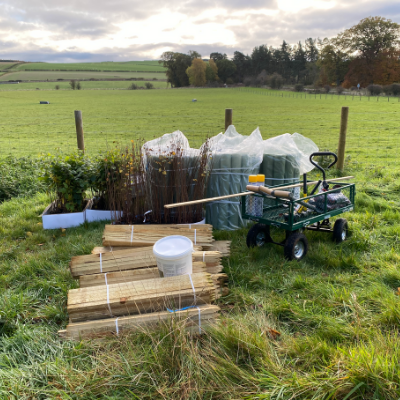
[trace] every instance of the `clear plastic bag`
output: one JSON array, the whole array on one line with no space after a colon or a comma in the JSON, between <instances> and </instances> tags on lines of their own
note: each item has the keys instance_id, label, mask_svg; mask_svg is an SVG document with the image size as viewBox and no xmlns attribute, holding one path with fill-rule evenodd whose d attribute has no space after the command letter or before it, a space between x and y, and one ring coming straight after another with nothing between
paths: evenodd
<instances>
[{"instance_id":1,"label":"clear plastic bag","mask_svg":"<svg viewBox=\"0 0 400 400\"><path fill-rule=\"evenodd\" d=\"M210 139L209 145L212 156L212 169L208 185L207 197L214 197L238 193L245 190L248 183L248 176L252 174L257 174L262 160L263 140L258 127L250 136L243 136L238 133L233 125L230 125L225 133L221 133ZM228 230L233 230L238 229L244 225L241 215L240 204L240 197L217 201L207 204L207 222L212 224L215 229Z\"/></svg>"}]
</instances>

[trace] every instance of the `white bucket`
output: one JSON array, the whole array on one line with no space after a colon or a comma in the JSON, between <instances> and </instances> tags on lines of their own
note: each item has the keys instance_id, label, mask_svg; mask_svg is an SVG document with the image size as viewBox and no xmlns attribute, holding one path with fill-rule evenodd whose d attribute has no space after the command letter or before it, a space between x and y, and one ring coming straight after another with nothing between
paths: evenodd
<instances>
[{"instance_id":1,"label":"white bucket","mask_svg":"<svg viewBox=\"0 0 400 400\"><path fill-rule=\"evenodd\" d=\"M177 235L172 235L159 240L153 245L153 252L156 258L157 264L159 270L160 276L168 277L180 275L191 274L192 272L192 262L193 244L191 240L186 237Z\"/></svg>"}]
</instances>

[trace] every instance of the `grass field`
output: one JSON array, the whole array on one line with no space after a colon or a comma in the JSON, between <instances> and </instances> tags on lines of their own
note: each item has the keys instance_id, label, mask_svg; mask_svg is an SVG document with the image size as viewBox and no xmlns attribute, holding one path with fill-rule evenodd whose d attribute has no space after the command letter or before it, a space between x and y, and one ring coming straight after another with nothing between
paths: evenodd
<instances>
[{"instance_id":1,"label":"grass field","mask_svg":"<svg viewBox=\"0 0 400 400\"><path fill-rule=\"evenodd\" d=\"M141 61L119 62L110 62L88 63L23 63L16 65L15 70L20 71L31 70L60 71L121 71L134 72L138 71L155 72L161 72L165 71L164 67L156 61ZM3 65L1 62L0 67Z\"/></svg>"},{"instance_id":2,"label":"grass field","mask_svg":"<svg viewBox=\"0 0 400 400\"><path fill-rule=\"evenodd\" d=\"M151 137L180 128L193 144L206 134L215 134L223 129L224 108L234 108L234 122L239 132L249 134L258 124L265 138L296 130L332 150L337 146L340 106L350 106L348 153L345 174L354 174L357 190L355 211L347 214L351 229L351 237L341 245L335 245L327 234L307 233L310 245L308 256L300 263L284 261L282 248L275 246L248 250L245 241L247 231L215 232L216 239L232 240L232 256L224 262L224 270L230 277L230 295L219 302L224 311L220 323L201 337L188 338L180 325L100 340L63 343L55 333L67 324L66 299L68 290L77 286L67 269L71 256L89 253L94 246L100 245L104 224L95 223L61 232L42 230L39 216L50 200L45 194L8 201L0 205L0 368L0 399L99 399L298 399L329 400L398 399L400 395L399 348L400 300L396 293L400 283L400 214L398 158L398 121L399 103L338 98L283 97L278 92L243 92L232 90L186 90L46 92L51 106L39 106L40 93L9 92L0 94L0 104L7 119L0 125L3 139L7 131L13 132L18 153L31 147L38 151L46 136L62 142L70 134L75 147L73 109L82 109L88 148L91 152L101 147L106 132L127 141L136 135ZM282 333L277 339L267 336L270 327Z\"/></svg>"},{"instance_id":3,"label":"grass field","mask_svg":"<svg viewBox=\"0 0 400 400\"><path fill-rule=\"evenodd\" d=\"M21 80L25 81L34 80L52 80L63 79L67 80L74 79L89 79L93 78L98 79L117 79L142 78L150 80L154 78L161 79L166 79L166 74L159 72L102 72L96 71L92 72L70 71L21 71L17 72L13 72L5 73L0 76L0 81L12 81Z\"/></svg>"},{"instance_id":4,"label":"grass field","mask_svg":"<svg viewBox=\"0 0 400 400\"><path fill-rule=\"evenodd\" d=\"M81 81L82 90L89 89L126 89L133 83L140 87L145 87L145 83L148 82L152 83L155 88L160 88L164 89L167 88L167 82L163 81L154 81L151 80L147 81ZM60 90L71 90L70 86L69 81L62 81L58 82L38 82L20 83L16 85L12 84L0 84L0 91L36 90L38 88L41 90L55 90L55 86L58 85L60 88Z\"/></svg>"},{"instance_id":5,"label":"grass field","mask_svg":"<svg viewBox=\"0 0 400 400\"><path fill-rule=\"evenodd\" d=\"M400 105L397 99L386 99L364 98L360 101L334 95L323 98L279 92L265 90L241 91L234 89L181 89L177 90L137 91L45 91L22 92L14 91L1 92L0 105L6 116L0 123L0 154L28 155L51 151L58 147L68 151L76 147L73 111L78 109L83 111L86 146L88 151L92 154L116 141L124 145L132 139L150 139L178 129L188 136L193 146L199 145L205 137L221 132L224 126L224 109L231 106L234 110L234 124L241 134L250 134L258 125L264 138L286 133L299 132L314 140L320 147L337 150L341 106L350 106L347 152L356 161L387 165L397 154L400 147L398 120ZM51 105L39 105L40 100L49 100Z\"/></svg>"}]
</instances>

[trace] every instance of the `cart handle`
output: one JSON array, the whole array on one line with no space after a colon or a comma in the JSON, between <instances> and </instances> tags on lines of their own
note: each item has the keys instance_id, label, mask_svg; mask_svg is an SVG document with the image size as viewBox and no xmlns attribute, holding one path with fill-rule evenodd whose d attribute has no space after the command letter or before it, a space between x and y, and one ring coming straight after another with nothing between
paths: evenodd
<instances>
[{"instance_id":1,"label":"cart handle","mask_svg":"<svg viewBox=\"0 0 400 400\"><path fill-rule=\"evenodd\" d=\"M312 158L316 156L332 156L336 159L326 168L328 169L332 167L337 162L338 158L336 154L332 152L316 152L311 154L309 159L311 164L318 168L322 173L323 175L323 180L325 183L326 179L325 170L319 165L315 162L314 162Z\"/></svg>"}]
</instances>

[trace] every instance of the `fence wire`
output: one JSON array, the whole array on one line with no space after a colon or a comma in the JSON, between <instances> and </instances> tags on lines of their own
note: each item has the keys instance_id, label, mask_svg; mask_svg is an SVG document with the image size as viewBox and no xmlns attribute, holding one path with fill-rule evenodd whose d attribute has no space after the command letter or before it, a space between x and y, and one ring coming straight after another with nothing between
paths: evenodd
<instances>
[{"instance_id":1,"label":"fence wire","mask_svg":"<svg viewBox=\"0 0 400 400\"><path fill-rule=\"evenodd\" d=\"M337 151L340 125L340 105L349 105L350 109L346 146L346 159L362 165L398 165L398 156L400 148L400 130L397 109L392 112L356 112L351 109L351 104L340 102L337 113L328 112L323 109L314 110L310 108L306 115L302 112L282 112L269 115L267 125L261 128L264 140L287 132L294 133L293 126L297 127L295 131L313 140L321 150ZM222 131L211 122L207 123L207 115L201 125L197 125L195 120L191 129L180 129L180 125L191 125L194 116L181 114L172 116L167 114L158 116L150 115L141 115L116 117L84 115L84 125L85 147L88 154L94 155L114 148L130 145L131 140L149 140L179 129L186 135L192 147L200 147L207 137L213 136ZM0 157L13 156L18 157L61 152L69 153L77 149L74 116L57 116L58 119L41 121L34 118L28 121L5 117L0 123ZM311 100L318 100L322 103L346 99L347 103L355 101L370 102L384 100L365 96L351 96L332 94L310 94L287 92L279 92L259 89L237 88L228 92L231 96L254 95L296 99L300 102ZM247 109L236 125L235 118L239 110L234 110L234 123L241 134L239 127L248 126L254 129L257 125L258 112ZM220 120L219 127L223 126L220 109L208 116L210 121ZM389 97L389 102L397 106L399 99Z\"/></svg>"}]
</instances>

